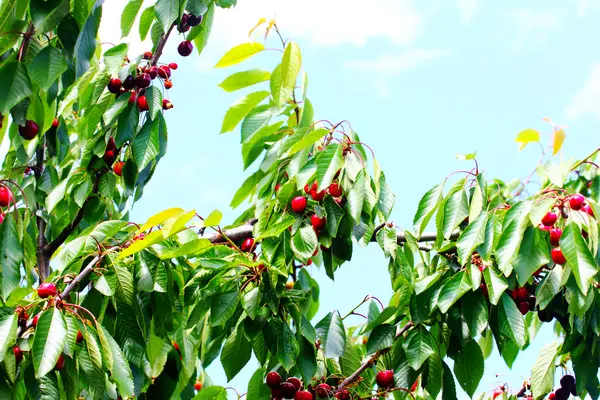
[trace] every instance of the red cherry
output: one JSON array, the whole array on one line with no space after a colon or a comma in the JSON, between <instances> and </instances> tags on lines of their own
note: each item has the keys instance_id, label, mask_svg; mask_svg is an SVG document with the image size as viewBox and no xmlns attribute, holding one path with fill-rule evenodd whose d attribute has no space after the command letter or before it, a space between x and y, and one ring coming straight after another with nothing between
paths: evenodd
<instances>
[{"instance_id":1,"label":"red cherry","mask_svg":"<svg viewBox=\"0 0 600 400\"><path fill-rule=\"evenodd\" d=\"M296 390L300 390L302 386L301 380L296 377L291 377L287 379L286 382L293 384L296 389Z\"/></svg>"},{"instance_id":2,"label":"red cherry","mask_svg":"<svg viewBox=\"0 0 600 400\"><path fill-rule=\"evenodd\" d=\"M173 104L167 99L163 99L162 104L163 111L164 110L172 109L173 108Z\"/></svg>"},{"instance_id":3,"label":"red cherry","mask_svg":"<svg viewBox=\"0 0 600 400\"><path fill-rule=\"evenodd\" d=\"M589 204L586 204L582 207L581 211L585 212L586 213L592 217L594 217L595 216L593 210Z\"/></svg>"},{"instance_id":4,"label":"red cherry","mask_svg":"<svg viewBox=\"0 0 600 400\"><path fill-rule=\"evenodd\" d=\"M307 183L304 187L304 191L308 194L310 194L311 191L316 191L318 186L318 183L315 181L309 188L309 186Z\"/></svg>"},{"instance_id":5,"label":"red cherry","mask_svg":"<svg viewBox=\"0 0 600 400\"><path fill-rule=\"evenodd\" d=\"M200 381L196 381L194 384L194 388L196 391L200 391L202 388L202 383Z\"/></svg>"},{"instance_id":6,"label":"red cherry","mask_svg":"<svg viewBox=\"0 0 600 400\"><path fill-rule=\"evenodd\" d=\"M318 192L315 190L311 190L310 194L313 200L320 202L324 199L325 194L325 190Z\"/></svg>"},{"instance_id":7,"label":"red cherry","mask_svg":"<svg viewBox=\"0 0 600 400\"><path fill-rule=\"evenodd\" d=\"M32 321L32 325L35 329L36 328L39 320L39 315L41 314L36 314L38 315L35 315Z\"/></svg>"},{"instance_id":8,"label":"red cherry","mask_svg":"<svg viewBox=\"0 0 600 400\"><path fill-rule=\"evenodd\" d=\"M191 14L188 14L188 25L190 25L192 27L199 25L202 21L203 20L203 16L202 15L198 16L197 17Z\"/></svg>"},{"instance_id":9,"label":"red cherry","mask_svg":"<svg viewBox=\"0 0 600 400\"><path fill-rule=\"evenodd\" d=\"M147 51L143 53L143 59L150 60L152 58L153 54L151 51Z\"/></svg>"},{"instance_id":10,"label":"red cherry","mask_svg":"<svg viewBox=\"0 0 600 400\"><path fill-rule=\"evenodd\" d=\"M548 226L552 226L556 223L558 218L557 214L550 212L549 212L543 217L542 221L543 225Z\"/></svg>"},{"instance_id":11,"label":"red cherry","mask_svg":"<svg viewBox=\"0 0 600 400\"><path fill-rule=\"evenodd\" d=\"M109 165L109 166L113 164L116 158L116 156L115 152L111 150L107 150L103 156L104 161Z\"/></svg>"},{"instance_id":12,"label":"red cherry","mask_svg":"<svg viewBox=\"0 0 600 400\"><path fill-rule=\"evenodd\" d=\"M298 197L293 198L291 202L291 207L294 212L299 213L303 213L305 210L307 205L307 201L305 197L301 196L296 196Z\"/></svg>"},{"instance_id":13,"label":"red cherry","mask_svg":"<svg viewBox=\"0 0 600 400\"><path fill-rule=\"evenodd\" d=\"M555 228L551 230L550 231L550 242L552 246L559 246L559 241L562 234L562 230L559 228Z\"/></svg>"},{"instance_id":14,"label":"red cherry","mask_svg":"<svg viewBox=\"0 0 600 400\"><path fill-rule=\"evenodd\" d=\"M146 88L150 86L152 78L150 77L152 76L147 73L142 73L135 78L135 85L140 88Z\"/></svg>"},{"instance_id":15,"label":"red cherry","mask_svg":"<svg viewBox=\"0 0 600 400\"><path fill-rule=\"evenodd\" d=\"M13 351L15 358L15 360L17 364L21 362L23 359L23 352L18 345L13 347Z\"/></svg>"},{"instance_id":16,"label":"red cherry","mask_svg":"<svg viewBox=\"0 0 600 400\"><path fill-rule=\"evenodd\" d=\"M169 67L164 65L158 68L158 74L161 78L166 79L170 78L171 76L171 71Z\"/></svg>"},{"instance_id":17,"label":"red cherry","mask_svg":"<svg viewBox=\"0 0 600 400\"><path fill-rule=\"evenodd\" d=\"M167 79L165 79L164 82L165 89L171 89L173 85L171 80Z\"/></svg>"},{"instance_id":18,"label":"red cherry","mask_svg":"<svg viewBox=\"0 0 600 400\"><path fill-rule=\"evenodd\" d=\"M492 396L492 399L496 399L497 397L502 395L504 393L504 389L501 387L497 387L499 388L494 389Z\"/></svg>"},{"instance_id":19,"label":"red cherry","mask_svg":"<svg viewBox=\"0 0 600 400\"><path fill-rule=\"evenodd\" d=\"M178 66L178 64L174 62L172 62L168 64L168 67L173 70L177 70Z\"/></svg>"},{"instance_id":20,"label":"red cherry","mask_svg":"<svg viewBox=\"0 0 600 400\"><path fill-rule=\"evenodd\" d=\"M336 393L335 397L339 400L350 400L351 398L350 392L345 388L342 389L342 390Z\"/></svg>"},{"instance_id":21,"label":"red cherry","mask_svg":"<svg viewBox=\"0 0 600 400\"><path fill-rule=\"evenodd\" d=\"M137 96L135 92L131 92L129 100L129 102L127 103L131 104L135 102L136 102Z\"/></svg>"},{"instance_id":22,"label":"red cherry","mask_svg":"<svg viewBox=\"0 0 600 400\"><path fill-rule=\"evenodd\" d=\"M325 383L323 383L318 385L315 392L316 392L317 397L324 398L329 398L332 393L332 387Z\"/></svg>"},{"instance_id":23,"label":"red cherry","mask_svg":"<svg viewBox=\"0 0 600 400\"><path fill-rule=\"evenodd\" d=\"M109 150L116 150L116 143L114 137L110 136L107 143L106 149Z\"/></svg>"},{"instance_id":24,"label":"red cherry","mask_svg":"<svg viewBox=\"0 0 600 400\"><path fill-rule=\"evenodd\" d=\"M283 396L282 391L280 387L276 388L272 388L271 391L271 397L275 400L282 400L283 398Z\"/></svg>"},{"instance_id":25,"label":"red cherry","mask_svg":"<svg viewBox=\"0 0 600 400\"><path fill-rule=\"evenodd\" d=\"M389 388L393 386L394 384L394 379L393 370L384 370L386 371L381 371L377 373L376 378L377 385L381 388Z\"/></svg>"},{"instance_id":26,"label":"red cherry","mask_svg":"<svg viewBox=\"0 0 600 400\"><path fill-rule=\"evenodd\" d=\"M414 382L412 386L410 391L413 392L415 392L417 390L418 386L418 380Z\"/></svg>"},{"instance_id":27,"label":"red cherry","mask_svg":"<svg viewBox=\"0 0 600 400\"><path fill-rule=\"evenodd\" d=\"M242 244L241 246L241 250L244 252L250 252L252 249L254 245L254 239L250 238L246 238Z\"/></svg>"},{"instance_id":28,"label":"red cherry","mask_svg":"<svg viewBox=\"0 0 600 400\"><path fill-rule=\"evenodd\" d=\"M281 184L277 183L275 187L275 192L279 191L280 187L281 189Z\"/></svg>"},{"instance_id":29,"label":"red cherry","mask_svg":"<svg viewBox=\"0 0 600 400\"><path fill-rule=\"evenodd\" d=\"M311 393L307 391L297 391L294 397L294 400L312 400L313 398L312 393Z\"/></svg>"},{"instance_id":30,"label":"red cherry","mask_svg":"<svg viewBox=\"0 0 600 400\"><path fill-rule=\"evenodd\" d=\"M125 79L122 84L123 88L127 90L132 90L135 85L134 79L132 75L128 75Z\"/></svg>"},{"instance_id":31,"label":"red cherry","mask_svg":"<svg viewBox=\"0 0 600 400\"><path fill-rule=\"evenodd\" d=\"M64 368L65 360L63 355L62 353L59 357L55 366L55 370L59 371L63 369Z\"/></svg>"},{"instance_id":32,"label":"red cherry","mask_svg":"<svg viewBox=\"0 0 600 400\"><path fill-rule=\"evenodd\" d=\"M150 76L152 80L156 78L158 76L159 72L158 68L159 67L153 66L149 68L147 72Z\"/></svg>"},{"instance_id":33,"label":"red cherry","mask_svg":"<svg viewBox=\"0 0 600 400\"><path fill-rule=\"evenodd\" d=\"M56 295L57 292L56 287L54 284L48 282L44 282L39 285L39 286L37 290L37 293L40 298L47 298L47 297Z\"/></svg>"},{"instance_id":34,"label":"red cherry","mask_svg":"<svg viewBox=\"0 0 600 400\"><path fill-rule=\"evenodd\" d=\"M486 299L489 299L489 292L487 287L485 283L483 281L480 285L480 289L481 289L483 294Z\"/></svg>"},{"instance_id":35,"label":"red cherry","mask_svg":"<svg viewBox=\"0 0 600 400\"><path fill-rule=\"evenodd\" d=\"M284 398L289 399L293 399L297 391L297 390L293 384L288 382L285 382L281 384L281 390Z\"/></svg>"},{"instance_id":36,"label":"red cherry","mask_svg":"<svg viewBox=\"0 0 600 400\"><path fill-rule=\"evenodd\" d=\"M173 346L178 353L181 353L180 348L178 344L179 343L173 342L172 341Z\"/></svg>"},{"instance_id":37,"label":"red cherry","mask_svg":"<svg viewBox=\"0 0 600 400\"><path fill-rule=\"evenodd\" d=\"M84 338L81 331L78 331L76 339L76 343L81 343L84 339Z\"/></svg>"},{"instance_id":38,"label":"red cherry","mask_svg":"<svg viewBox=\"0 0 600 400\"><path fill-rule=\"evenodd\" d=\"M121 80L118 78L111 78L107 86L109 91L110 92L115 94L120 93L120 91L122 84Z\"/></svg>"},{"instance_id":39,"label":"red cherry","mask_svg":"<svg viewBox=\"0 0 600 400\"><path fill-rule=\"evenodd\" d=\"M529 311L530 307L528 302L526 301L520 301L518 304L518 308L522 315L526 315Z\"/></svg>"},{"instance_id":40,"label":"red cherry","mask_svg":"<svg viewBox=\"0 0 600 400\"><path fill-rule=\"evenodd\" d=\"M329 192L331 196L336 197L341 197L342 195L342 188L336 183L332 183L329 187Z\"/></svg>"},{"instance_id":41,"label":"red cherry","mask_svg":"<svg viewBox=\"0 0 600 400\"><path fill-rule=\"evenodd\" d=\"M583 206L586 198L579 194L574 194L569 197L569 204L571 209L576 211L580 210Z\"/></svg>"},{"instance_id":42,"label":"red cherry","mask_svg":"<svg viewBox=\"0 0 600 400\"><path fill-rule=\"evenodd\" d=\"M517 299L522 300L526 300L529 298L529 294L528 290L524 287L520 287L517 289Z\"/></svg>"},{"instance_id":43,"label":"red cherry","mask_svg":"<svg viewBox=\"0 0 600 400\"><path fill-rule=\"evenodd\" d=\"M555 400L556 395L555 394L554 392L551 392L548 397L548 400Z\"/></svg>"},{"instance_id":44,"label":"red cherry","mask_svg":"<svg viewBox=\"0 0 600 400\"><path fill-rule=\"evenodd\" d=\"M8 188L8 187L0 185L0 206L2 207L6 207L12 202L13 198L12 192Z\"/></svg>"},{"instance_id":45,"label":"red cherry","mask_svg":"<svg viewBox=\"0 0 600 400\"><path fill-rule=\"evenodd\" d=\"M566 263L566 259L563 253L560 248L561 247L556 247L551 250L551 257L554 263L562 265Z\"/></svg>"},{"instance_id":46,"label":"red cherry","mask_svg":"<svg viewBox=\"0 0 600 400\"><path fill-rule=\"evenodd\" d=\"M4 213L0 213L0 224L2 224L4 220L5 216L5 215Z\"/></svg>"},{"instance_id":47,"label":"red cherry","mask_svg":"<svg viewBox=\"0 0 600 400\"><path fill-rule=\"evenodd\" d=\"M137 104L140 111L148 111L149 109L149 108L146 96L144 95L137 97Z\"/></svg>"},{"instance_id":48,"label":"red cherry","mask_svg":"<svg viewBox=\"0 0 600 400\"><path fill-rule=\"evenodd\" d=\"M122 161L118 161L113 165L113 169L114 173L118 176L122 176L122 170L125 163Z\"/></svg>"},{"instance_id":49,"label":"red cherry","mask_svg":"<svg viewBox=\"0 0 600 400\"><path fill-rule=\"evenodd\" d=\"M274 389L279 388L282 382L282 379L280 374L276 372L269 372L267 375L266 380L266 384L272 389Z\"/></svg>"},{"instance_id":50,"label":"red cherry","mask_svg":"<svg viewBox=\"0 0 600 400\"><path fill-rule=\"evenodd\" d=\"M184 41L180 43L178 47L178 51L181 56L186 57L190 55L192 53L193 49L193 44L188 40L184 40Z\"/></svg>"},{"instance_id":51,"label":"red cherry","mask_svg":"<svg viewBox=\"0 0 600 400\"><path fill-rule=\"evenodd\" d=\"M36 137L37 134L39 130L39 128L38 124L31 120L27 120L24 126L19 125L18 130L19 135L24 139L27 140L31 140Z\"/></svg>"},{"instance_id":52,"label":"red cherry","mask_svg":"<svg viewBox=\"0 0 600 400\"><path fill-rule=\"evenodd\" d=\"M323 229L326 225L326 219L324 215L322 218L319 218L317 214L313 214L311 217L311 223L313 227L315 230L319 230Z\"/></svg>"},{"instance_id":53,"label":"red cherry","mask_svg":"<svg viewBox=\"0 0 600 400\"><path fill-rule=\"evenodd\" d=\"M54 118L52 123L52 127L55 128L57 128L59 126L59 122L57 118Z\"/></svg>"},{"instance_id":54,"label":"red cherry","mask_svg":"<svg viewBox=\"0 0 600 400\"><path fill-rule=\"evenodd\" d=\"M516 301L517 299L518 301L518 292L517 288L516 288L512 290L510 295L512 299Z\"/></svg>"}]
</instances>

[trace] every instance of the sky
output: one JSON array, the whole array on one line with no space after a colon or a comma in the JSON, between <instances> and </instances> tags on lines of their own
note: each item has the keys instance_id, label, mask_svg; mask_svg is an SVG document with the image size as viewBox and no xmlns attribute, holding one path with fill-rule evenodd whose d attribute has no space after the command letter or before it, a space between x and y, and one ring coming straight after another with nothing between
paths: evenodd
<instances>
[{"instance_id":1,"label":"sky","mask_svg":"<svg viewBox=\"0 0 600 400\"><path fill-rule=\"evenodd\" d=\"M243 171L238 131L219 135L221 121L229 105L239 98L241 93L226 93L216 86L231 72L256 67L272 70L277 59L277 52L266 52L235 68L220 70L212 67L231 46L248 41L248 32L260 18L276 18L283 35L299 43L303 53L303 68L309 75L308 97L314 105L316 118L334 121L349 120L352 126L373 149L397 198L391 221L409 229L420 197L453 171L472 166L458 160L456 154L477 151L477 159L487 178L522 179L534 169L541 151L532 146L519 153L514 137L525 128L539 129L547 140L552 130L542 119L546 116L565 128L567 136L561 157L583 158L600 144L600 52L596 51L599 34L600 0L546 0L487 2L476 0L380 0L374 3L355 0L241 0L234 9L217 11L209 44L202 54L183 58L174 51L181 38L173 37L168 44L162 62L176 61L180 67L173 74L174 86L169 95L175 107L166 113L169 130L169 147L143 197L133 208L132 219L141 221L161 210L176 206L206 214L217 208L224 212L225 220L233 221L238 211L227 207L234 193L253 169ZM384 257L377 245L355 249L353 260L338 272L334 283L315 267L311 271L321 284L321 310L315 321L336 308L344 314L369 293L387 302L392 293ZM517 386L527 377L540 349L554 338L550 330L544 329L536 343L518 357L512 372L495 352L487 361L485 374L478 391L488 391L504 381ZM101 29L102 41L116 43L121 41L117 17L125 1L106 0ZM249 365L229 384L217 361L207 370L215 382L244 391L256 364ZM134 35L125 39L136 52L149 49Z\"/></svg>"}]
</instances>

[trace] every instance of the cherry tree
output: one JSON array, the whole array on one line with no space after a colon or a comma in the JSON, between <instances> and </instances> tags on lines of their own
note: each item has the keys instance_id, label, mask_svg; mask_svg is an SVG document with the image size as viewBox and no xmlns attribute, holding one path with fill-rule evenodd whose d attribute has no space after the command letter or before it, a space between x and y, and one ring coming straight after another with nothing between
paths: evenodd
<instances>
[{"instance_id":1,"label":"cherry tree","mask_svg":"<svg viewBox=\"0 0 600 400\"><path fill-rule=\"evenodd\" d=\"M473 153L462 156L474 168L455 172L429 190L415 206L414 226L401 229L389 221L396 198L371 148L359 138L349 122L318 119L307 94L309 86L298 44L284 37L275 21L260 20L253 30L265 40L242 43L224 54L215 67L232 67L267 49L281 53L279 64L235 72L218 85L227 92L256 87L226 110L220 133L240 131L243 168L255 168L236 193L230 206L242 209L237 220L224 224L220 210L198 213L177 208L161 211L141 224L128 220L129 205L140 199L168 145L166 114L173 107L168 94L177 88L177 60L162 60L166 42L179 39L177 50L182 58L201 53L209 38L216 7L232 7L236 0L160 0L144 8L142 0L129 0L121 17L122 36L127 38L138 20L140 41L150 37L153 46L141 54L132 54L125 43L104 50L96 38L102 13L102 0L4 0L0 6L0 103L1 139L9 143L0 176L0 365L1 398L30 399L123 398L272 399L457 399L457 384L469 395L485 399L599 397L600 319L598 228L600 181L595 149L575 163L558 158L566 133L554 124L542 159L528 179L513 184L484 176ZM315 263L334 280L355 252L368 245L380 247L385 256L394 294L387 305L370 295L350 310L331 310L320 320L314 320L319 308L319 284L304 267ZM508 365L534 341L542 324L553 324L557 339L545 345L522 387L479 388L485 361L495 346ZM236 376L254 355L259 365L244 389L211 380L204 370L218 358L229 380ZM547 140L537 130L525 129L516 136L521 147ZM363 314L365 323L350 327L347 317ZM531 194L533 179L542 185Z\"/></svg>"}]
</instances>

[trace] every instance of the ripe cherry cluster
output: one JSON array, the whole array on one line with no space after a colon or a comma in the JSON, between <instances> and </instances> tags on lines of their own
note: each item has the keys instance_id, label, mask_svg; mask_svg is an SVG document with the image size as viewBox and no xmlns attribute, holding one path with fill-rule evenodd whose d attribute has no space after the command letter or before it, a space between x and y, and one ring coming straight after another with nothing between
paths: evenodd
<instances>
[{"instance_id":1,"label":"ripe cherry cluster","mask_svg":"<svg viewBox=\"0 0 600 400\"><path fill-rule=\"evenodd\" d=\"M560 380L560 385L561 387L557 389L549 395L548 400L565 400L569 399L570 395L577 396L576 385L576 381L573 375L568 374L563 376Z\"/></svg>"}]
</instances>

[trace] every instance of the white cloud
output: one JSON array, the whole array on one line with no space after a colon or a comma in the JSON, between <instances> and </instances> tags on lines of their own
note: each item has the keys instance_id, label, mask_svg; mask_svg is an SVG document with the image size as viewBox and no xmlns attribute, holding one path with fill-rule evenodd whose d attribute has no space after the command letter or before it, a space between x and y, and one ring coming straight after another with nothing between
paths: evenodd
<instances>
[{"instance_id":1,"label":"white cloud","mask_svg":"<svg viewBox=\"0 0 600 400\"><path fill-rule=\"evenodd\" d=\"M356 60L346 61L343 65L347 68L362 71L376 72L375 88L378 95L386 98L389 94L389 82L391 77L404 71L415 68L421 63L434 60L449 55L449 51L445 49L412 49L410 50L396 54L385 54L374 60Z\"/></svg>"},{"instance_id":2,"label":"white cloud","mask_svg":"<svg viewBox=\"0 0 600 400\"><path fill-rule=\"evenodd\" d=\"M566 111L567 117L570 119L574 119L588 115L593 114L600 118L600 62L594 66L591 74L581 89L574 95L569 104Z\"/></svg>"},{"instance_id":3,"label":"white cloud","mask_svg":"<svg viewBox=\"0 0 600 400\"><path fill-rule=\"evenodd\" d=\"M459 9L462 23L467 23L471 21L474 15L475 11L477 7L477 0L457 0L457 5Z\"/></svg>"},{"instance_id":4,"label":"white cloud","mask_svg":"<svg viewBox=\"0 0 600 400\"><path fill-rule=\"evenodd\" d=\"M374 60L358 60L346 61L343 65L347 68L352 69L385 72L387 75L401 72L410 69L414 68L420 63L440 58L448 55L449 51L445 49L412 49L405 52L397 54L385 54Z\"/></svg>"},{"instance_id":5,"label":"white cloud","mask_svg":"<svg viewBox=\"0 0 600 400\"><path fill-rule=\"evenodd\" d=\"M371 39L384 39L403 46L410 45L422 31L422 15L413 5L413 0L380 0L375 7L361 0L304 0L301 4L294 0L239 0L238 6L230 9L217 9L213 29L204 57L203 63L212 67L216 61L226 50L234 45L248 40L248 32L260 18L275 18L284 36L298 40L307 40L311 45L326 47L348 44L356 46L364 46ZM120 42L120 20L111 16L119 16L126 2L119 0L106 0L104 4L104 17L101 23L100 33L102 41ZM139 52L149 45L141 46L136 43L138 27L137 22L131 33L131 47ZM152 1L143 3L146 7Z\"/></svg>"},{"instance_id":6,"label":"white cloud","mask_svg":"<svg viewBox=\"0 0 600 400\"><path fill-rule=\"evenodd\" d=\"M542 11L526 9L520 9L510 13L510 18L516 27L515 32L515 39L514 50L519 53L531 46L536 46L545 43L548 39L551 32L560 28L561 22L559 17L560 13L558 10L542 10Z\"/></svg>"}]
</instances>

